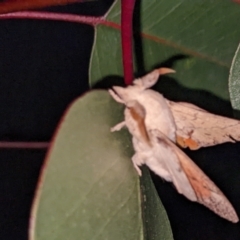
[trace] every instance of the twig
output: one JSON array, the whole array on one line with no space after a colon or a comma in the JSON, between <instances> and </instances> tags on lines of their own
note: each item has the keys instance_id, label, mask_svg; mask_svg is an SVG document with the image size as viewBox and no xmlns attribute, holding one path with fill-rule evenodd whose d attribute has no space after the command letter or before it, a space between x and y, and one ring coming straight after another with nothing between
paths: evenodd
<instances>
[{"instance_id":1,"label":"twig","mask_svg":"<svg viewBox=\"0 0 240 240\"><path fill-rule=\"evenodd\" d=\"M28 19L47 20L51 20L69 22L81 23L88 24L94 26L97 24L105 23L106 21L101 17L84 16L71 14L57 13L46 12L28 11L23 11L21 12L17 12L4 14L0 14L0 19Z\"/></svg>"},{"instance_id":2,"label":"twig","mask_svg":"<svg viewBox=\"0 0 240 240\"><path fill-rule=\"evenodd\" d=\"M13 1L9 1L1 2L0 5L0 13L7 13L17 11L33 9L46 7L60 5L65 5L73 3L84 2L83 0L33 0L24 0L18 1L20 0L17 0Z\"/></svg>"},{"instance_id":3,"label":"twig","mask_svg":"<svg viewBox=\"0 0 240 240\"><path fill-rule=\"evenodd\" d=\"M49 147L50 143L48 142L12 142L4 141L0 141L0 148L11 149L45 149Z\"/></svg>"}]
</instances>

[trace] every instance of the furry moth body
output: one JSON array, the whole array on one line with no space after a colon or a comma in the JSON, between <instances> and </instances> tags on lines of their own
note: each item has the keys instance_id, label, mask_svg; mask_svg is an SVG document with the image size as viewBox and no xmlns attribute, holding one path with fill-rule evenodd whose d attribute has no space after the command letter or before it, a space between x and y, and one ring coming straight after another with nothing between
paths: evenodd
<instances>
[{"instance_id":1,"label":"furry moth body","mask_svg":"<svg viewBox=\"0 0 240 240\"><path fill-rule=\"evenodd\" d=\"M192 201L196 201L204 205L220 216L235 223L239 221L237 214L229 201L219 189L185 153L175 145L176 141L181 147L188 147L192 149L197 149L204 146L209 146L228 141L240 140L240 132L235 131L236 125L240 126L240 122L236 120L214 115L191 104L185 103L175 103L167 100L160 94L148 88L154 85L158 79L159 75L174 72L173 70L165 68L161 68L155 70L141 78L134 80L133 85L125 88L114 86L113 90L109 90L110 95L118 102L126 106L124 113L126 119L111 129L111 131L117 131L126 126L131 134L135 153L132 159L133 164L137 172L141 177L141 171L140 166L146 164L151 170L164 179L174 184L178 192ZM206 128L202 123L205 117L209 120ZM211 134L211 127L215 126L215 132ZM199 117L202 118L197 123L193 121ZM208 136L212 137L209 141ZM232 126L235 126L233 131Z\"/></svg>"}]
</instances>

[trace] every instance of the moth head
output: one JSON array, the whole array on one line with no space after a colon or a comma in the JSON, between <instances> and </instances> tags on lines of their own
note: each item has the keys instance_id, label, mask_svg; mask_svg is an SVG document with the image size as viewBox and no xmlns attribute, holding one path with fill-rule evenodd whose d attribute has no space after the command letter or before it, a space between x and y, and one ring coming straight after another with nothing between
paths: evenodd
<instances>
[{"instance_id":1,"label":"moth head","mask_svg":"<svg viewBox=\"0 0 240 240\"><path fill-rule=\"evenodd\" d=\"M131 96L130 92L129 92L128 88L124 88L119 86L113 86L113 89L116 95L125 103L129 101Z\"/></svg>"},{"instance_id":2,"label":"moth head","mask_svg":"<svg viewBox=\"0 0 240 240\"><path fill-rule=\"evenodd\" d=\"M160 75L162 75L170 73L175 73L175 70L168 68L158 68L160 69L156 69L141 78L134 80L133 83L135 85L141 86L144 90L145 89L149 88L156 84Z\"/></svg>"}]
</instances>

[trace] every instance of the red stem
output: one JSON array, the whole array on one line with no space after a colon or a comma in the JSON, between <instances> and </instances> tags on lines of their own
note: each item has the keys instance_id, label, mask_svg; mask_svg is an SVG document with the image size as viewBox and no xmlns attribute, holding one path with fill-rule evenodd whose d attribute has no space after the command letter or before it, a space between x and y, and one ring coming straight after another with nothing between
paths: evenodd
<instances>
[{"instance_id":1,"label":"red stem","mask_svg":"<svg viewBox=\"0 0 240 240\"><path fill-rule=\"evenodd\" d=\"M15 148L22 149L45 149L49 147L50 143L48 142L12 142L4 141L0 141L0 148L10 149L14 148L17 149Z\"/></svg>"},{"instance_id":2,"label":"red stem","mask_svg":"<svg viewBox=\"0 0 240 240\"><path fill-rule=\"evenodd\" d=\"M7 2L7 0L3 2L1 0L0 5L0 13L6 13L24 10L40 8L46 7L53 6L65 5L78 2L83 2L83 0L8 0Z\"/></svg>"},{"instance_id":3,"label":"red stem","mask_svg":"<svg viewBox=\"0 0 240 240\"><path fill-rule=\"evenodd\" d=\"M0 14L0 19L15 19L13 18L20 19L29 19L48 20L54 20L67 22L71 22L88 24L94 26L97 24L105 23L106 21L101 17L81 16L70 14L55 13L47 12L27 11L23 11L21 12L17 12L4 14Z\"/></svg>"},{"instance_id":4,"label":"red stem","mask_svg":"<svg viewBox=\"0 0 240 240\"><path fill-rule=\"evenodd\" d=\"M128 85L132 83L134 77L133 72L133 63L132 36L132 29L133 13L135 2L135 0L122 0L121 5L121 31L122 51L122 56L124 75L124 80L126 85Z\"/></svg>"}]
</instances>

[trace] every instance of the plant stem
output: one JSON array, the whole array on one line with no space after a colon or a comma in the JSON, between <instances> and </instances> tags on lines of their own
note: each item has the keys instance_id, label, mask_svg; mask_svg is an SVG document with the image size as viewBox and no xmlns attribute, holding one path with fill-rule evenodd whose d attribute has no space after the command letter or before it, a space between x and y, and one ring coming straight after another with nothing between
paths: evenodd
<instances>
[{"instance_id":1,"label":"plant stem","mask_svg":"<svg viewBox=\"0 0 240 240\"><path fill-rule=\"evenodd\" d=\"M88 24L94 26L97 24L103 23L106 21L101 17L97 17L85 16L70 14L55 13L47 12L27 11L23 11L21 12L9 13L0 15L0 19L15 19L13 18L20 19L28 19L47 20L51 20L69 22L81 23Z\"/></svg>"},{"instance_id":2,"label":"plant stem","mask_svg":"<svg viewBox=\"0 0 240 240\"><path fill-rule=\"evenodd\" d=\"M45 149L49 147L50 143L48 142L12 142L4 141L0 141L0 148L11 149Z\"/></svg>"},{"instance_id":3,"label":"plant stem","mask_svg":"<svg viewBox=\"0 0 240 240\"><path fill-rule=\"evenodd\" d=\"M124 80L126 85L128 85L132 83L134 77L133 72L133 56L132 39L133 33L132 35L133 29L132 31L133 13L135 2L135 0L122 0L121 5L121 31L122 51L122 56L124 75Z\"/></svg>"},{"instance_id":4,"label":"plant stem","mask_svg":"<svg viewBox=\"0 0 240 240\"><path fill-rule=\"evenodd\" d=\"M11 1L5 1L1 3L0 4L0 13L7 13L17 11L32 9L40 8L59 5L63 5L80 2L83 2L83 0L33 0L17 0L13 1L13 0Z\"/></svg>"}]
</instances>

